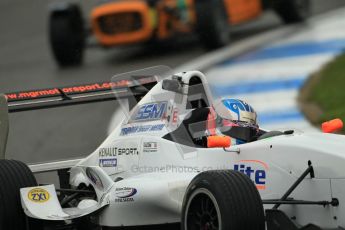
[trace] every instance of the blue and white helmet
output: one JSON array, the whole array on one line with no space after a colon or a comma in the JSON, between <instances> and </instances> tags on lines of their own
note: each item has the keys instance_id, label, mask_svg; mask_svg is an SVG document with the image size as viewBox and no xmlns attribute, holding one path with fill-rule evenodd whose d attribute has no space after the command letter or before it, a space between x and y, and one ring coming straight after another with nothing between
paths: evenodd
<instances>
[{"instance_id":1,"label":"blue and white helmet","mask_svg":"<svg viewBox=\"0 0 345 230\"><path fill-rule=\"evenodd\" d=\"M253 125L257 125L257 114L253 108L247 103L241 100L237 99L222 99L222 102L226 108L230 111L232 118L233 121L246 122Z\"/></svg>"},{"instance_id":2,"label":"blue and white helmet","mask_svg":"<svg viewBox=\"0 0 345 230\"><path fill-rule=\"evenodd\" d=\"M222 118L235 122L243 122L248 124L257 126L257 114L253 108L247 103L243 101L238 99L225 98L220 100L213 104L213 106L217 114L221 116Z\"/></svg>"},{"instance_id":3,"label":"blue and white helmet","mask_svg":"<svg viewBox=\"0 0 345 230\"><path fill-rule=\"evenodd\" d=\"M254 140L257 135L259 131L259 127L257 123L257 114L253 108L247 103L241 100L235 99L222 99L215 102L212 107L217 115L217 127L219 131L223 134L232 137L232 144L241 144L249 142Z\"/></svg>"}]
</instances>

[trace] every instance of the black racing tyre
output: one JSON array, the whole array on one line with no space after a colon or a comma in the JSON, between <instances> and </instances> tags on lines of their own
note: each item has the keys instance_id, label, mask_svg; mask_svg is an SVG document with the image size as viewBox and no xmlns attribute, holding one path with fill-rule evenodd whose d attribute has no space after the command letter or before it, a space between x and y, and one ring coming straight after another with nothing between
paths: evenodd
<instances>
[{"instance_id":1,"label":"black racing tyre","mask_svg":"<svg viewBox=\"0 0 345 230\"><path fill-rule=\"evenodd\" d=\"M27 220L26 216L23 211L21 204L20 192L20 188L38 186L35 178L28 166L21 162L13 160L0 160L0 225L0 229L17 230L27 230ZM35 225L34 229L40 229L39 223L35 221L35 223L29 223Z\"/></svg>"},{"instance_id":2,"label":"black racing tyre","mask_svg":"<svg viewBox=\"0 0 345 230\"><path fill-rule=\"evenodd\" d=\"M196 31L198 35L200 40L205 47L209 49L214 49L219 48L226 45L230 42L230 25L228 21L228 16L224 4L224 0L196 0L194 4L195 4L196 21Z\"/></svg>"},{"instance_id":3,"label":"black racing tyre","mask_svg":"<svg viewBox=\"0 0 345 230\"><path fill-rule=\"evenodd\" d=\"M274 8L283 21L288 24L293 23L305 21L309 16L311 11L311 1L309 0L273 0L274 2L273 1Z\"/></svg>"},{"instance_id":4,"label":"black racing tyre","mask_svg":"<svg viewBox=\"0 0 345 230\"><path fill-rule=\"evenodd\" d=\"M82 64L83 59L83 55L85 47L85 38L86 38L84 25L81 11L78 6L73 4L69 4L65 9L52 11L50 15L49 24L49 35L50 43L54 58L61 67L76 66Z\"/></svg>"},{"instance_id":5,"label":"black racing tyre","mask_svg":"<svg viewBox=\"0 0 345 230\"><path fill-rule=\"evenodd\" d=\"M265 219L262 201L260 196L253 182L245 175L240 172L229 170L208 171L201 173L194 178L188 187L184 198L182 211L181 226L181 230L199 230L203 229L216 230L265 230Z\"/></svg>"},{"instance_id":6,"label":"black racing tyre","mask_svg":"<svg viewBox=\"0 0 345 230\"><path fill-rule=\"evenodd\" d=\"M90 216L86 216L82 217L77 220L76 221L75 226L75 230L97 230L101 229L96 224L92 223L91 218ZM103 227L102 230L104 230Z\"/></svg>"}]
</instances>

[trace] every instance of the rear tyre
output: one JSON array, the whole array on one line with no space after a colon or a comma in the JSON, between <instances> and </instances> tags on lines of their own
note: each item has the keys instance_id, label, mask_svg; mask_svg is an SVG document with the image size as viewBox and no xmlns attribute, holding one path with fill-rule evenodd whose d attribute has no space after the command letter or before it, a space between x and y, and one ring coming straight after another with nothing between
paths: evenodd
<instances>
[{"instance_id":1,"label":"rear tyre","mask_svg":"<svg viewBox=\"0 0 345 230\"><path fill-rule=\"evenodd\" d=\"M245 175L239 172L228 170L226 171L209 171L201 173L194 178L188 187L185 196L183 204L181 227L182 230L195 230L199 229L222 230L236 229L247 230L265 230L265 219L262 201L258 192L252 181Z\"/></svg>"},{"instance_id":2,"label":"rear tyre","mask_svg":"<svg viewBox=\"0 0 345 230\"><path fill-rule=\"evenodd\" d=\"M223 0L195 0L196 24L196 31L198 35L200 40L205 47L209 49L214 49L219 48L226 45L230 42L230 25L229 25L227 12L226 12Z\"/></svg>"},{"instance_id":3,"label":"rear tyre","mask_svg":"<svg viewBox=\"0 0 345 230\"><path fill-rule=\"evenodd\" d=\"M21 204L20 192L20 188L38 186L35 178L28 166L21 162L13 160L0 160L0 225L0 229L23 230L27 229L27 223L29 223L32 228L34 225L34 229L39 229L41 228L40 224L36 221L32 221L27 218L23 211Z\"/></svg>"},{"instance_id":4,"label":"rear tyre","mask_svg":"<svg viewBox=\"0 0 345 230\"><path fill-rule=\"evenodd\" d=\"M310 15L311 7L311 1L309 0L278 0L274 2L274 7L279 16L281 17L284 22L288 24L293 23L305 21Z\"/></svg>"},{"instance_id":5,"label":"rear tyre","mask_svg":"<svg viewBox=\"0 0 345 230\"><path fill-rule=\"evenodd\" d=\"M82 64L83 58L83 54L85 47L85 33L83 20L82 15L80 8L77 5L71 4L62 9L56 10L51 13L49 23L49 33L50 43L54 58L61 67L76 66Z\"/></svg>"}]
</instances>

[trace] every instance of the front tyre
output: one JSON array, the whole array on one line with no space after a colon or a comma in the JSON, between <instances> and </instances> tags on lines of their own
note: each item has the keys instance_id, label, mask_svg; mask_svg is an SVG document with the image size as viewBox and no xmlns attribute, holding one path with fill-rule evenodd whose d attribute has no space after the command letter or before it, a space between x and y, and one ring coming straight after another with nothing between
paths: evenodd
<instances>
[{"instance_id":1,"label":"front tyre","mask_svg":"<svg viewBox=\"0 0 345 230\"><path fill-rule=\"evenodd\" d=\"M41 229L40 222L32 220L28 221L29 220L26 216L21 205L20 188L38 186L35 178L28 166L21 162L13 160L0 160L0 225L0 229L17 230L27 230L27 223L31 224L30 225L31 229Z\"/></svg>"},{"instance_id":2,"label":"front tyre","mask_svg":"<svg viewBox=\"0 0 345 230\"><path fill-rule=\"evenodd\" d=\"M75 226L75 230L96 230L96 229L98 230L97 225L96 225L90 220L90 216L85 216L77 220ZM104 230L103 228L102 230Z\"/></svg>"},{"instance_id":3,"label":"front tyre","mask_svg":"<svg viewBox=\"0 0 345 230\"><path fill-rule=\"evenodd\" d=\"M228 170L224 171L209 171L201 173L194 178L188 187L185 196L183 204L181 226L181 230L199 230L203 229L214 230L230 230L234 229L249 230L265 230L265 219L262 201L258 192L252 181L245 175L239 172Z\"/></svg>"},{"instance_id":4,"label":"front tyre","mask_svg":"<svg viewBox=\"0 0 345 230\"><path fill-rule=\"evenodd\" d=\"M196 21L196 31L202 44L208 49L214 49L222 47L226 45L230 42L230 26L228 21L228 17L225 6L223 0L196 0L194 4L195 4Z\"/></svg>"},{"instance_id":5,"label":"front tyre","mask_svg":"<svg viewBox=\"0 0 345 230\"><path fill-rule=\"evenodd\" d=\"M310 15L311 9L311 1L309 0L275 0L273 4L274 4L274 8L278 14L286 24L294 23L299 22L305 21Z\"/></svg>"},{"instance_id":6,"label":"front tyre","mask_svg":"<svg viewBox=\"0 0 345 230\"><path fill-rule=\"evenodd\" d=\"M55 59L60 67L75 66L82 64L83 59L83 55L85 47L85 38L86 38L84 25L82 15L80 8L76 5L72 4L68 4L61 9L60 8L52 11L50 15L49 22L49 35L51 48Z\"/></svg>"}]
</instances>

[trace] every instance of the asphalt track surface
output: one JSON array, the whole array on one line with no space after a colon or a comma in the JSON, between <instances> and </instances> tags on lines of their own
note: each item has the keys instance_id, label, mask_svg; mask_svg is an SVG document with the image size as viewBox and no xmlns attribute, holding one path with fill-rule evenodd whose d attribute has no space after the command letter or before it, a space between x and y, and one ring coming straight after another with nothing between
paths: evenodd
<instances>
[{"instance_id":1,"label":"asphalt track surface","mask_svg":"<svg viewBox=\"0 0 345 230\"><path fill-rule=\"evenodd\" d=\"M52 59L47 38L47 21L49 4L53 1L39 0L0 0L0 7L0 92L7 92L72 85L105 81L109 81L114 74L156 65L165 65L176 67L201 55L207 53L194 38L184 39L168 46L152 47L133 46L106 50L102 48L93 46L87 49L85 63L81 68L59 69ZM88 155L105 139L109 121L117 106L114 102L101 103L55 109L36 111L10 115L10 133L7 151L7 158L18 159L28 163L46 162L48 161L75 158ZM273 12L268 12L253 22L233 29L232 38L236 41L268 30L272 30L282 25L278 17ZM313 14L321 13L345 5L345 0L314 0ZM86 13L97 1L83 1L83 8Z\"/></svg>"}]
</instances>

